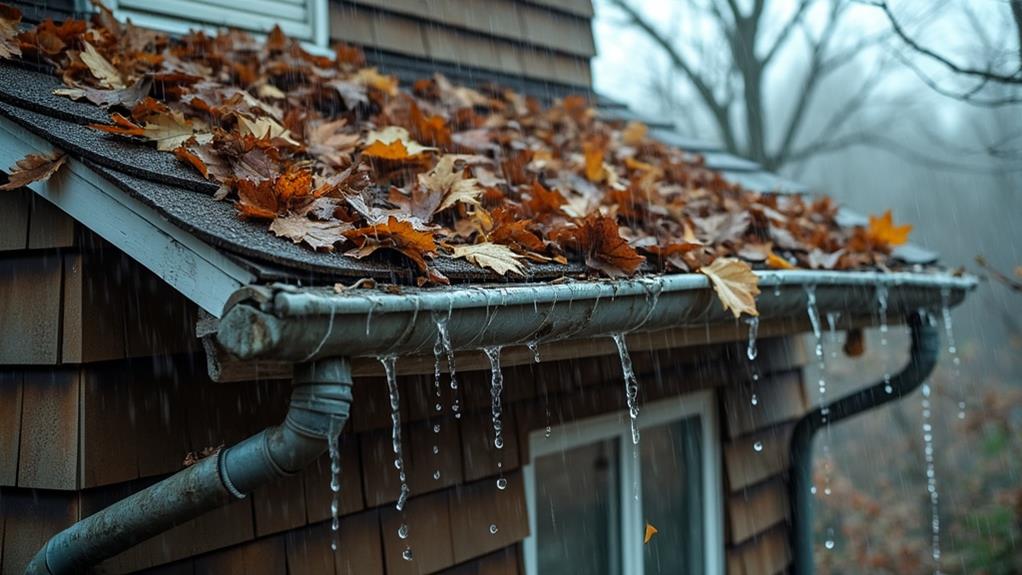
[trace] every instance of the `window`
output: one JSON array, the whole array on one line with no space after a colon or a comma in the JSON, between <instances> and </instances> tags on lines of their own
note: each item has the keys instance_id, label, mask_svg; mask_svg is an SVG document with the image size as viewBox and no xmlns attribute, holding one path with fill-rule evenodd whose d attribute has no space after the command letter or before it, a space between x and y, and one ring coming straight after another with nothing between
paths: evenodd
<instances>
[{"instance_id":1,"label":"window","mask_svg":"<svg viewBox=\"0 0 1022 575\"><path fill-rule=\"evenodd\" d=\"M525 470L531 536L525 542L526 575L581 573L596 575L663 575L723 572L723 536L721 500L720 453L712 392L701 392L644 405L638 418L641 436L638 448L632 443L627 413L617 413L555 427L549 436L541 429L529 437L531 459ZM648 544L642 543L647 522L658 530Z\"/></svg>"},{"instance_id":2,"label":"window","mask_svg":"<svg viewBox=\"0 0 1022 575\"><path fill-rule=\"evenodd\" d=\"M288 36L325 49L328 42L327 0L248 0L244 3L233 0L106 0L105 4L121 18L129 18L139 25L178 34L184 33L191 29L214 29L222 27L240 28L257 33L267 33L278 24Z\"/></svg>"}]
</instances>

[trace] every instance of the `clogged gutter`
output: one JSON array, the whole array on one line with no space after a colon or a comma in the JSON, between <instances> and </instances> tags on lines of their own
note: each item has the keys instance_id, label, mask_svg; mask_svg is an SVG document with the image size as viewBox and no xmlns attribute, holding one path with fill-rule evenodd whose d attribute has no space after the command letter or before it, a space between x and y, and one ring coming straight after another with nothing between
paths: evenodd
<instances>
[{"instance_id":1,"label":"clogged gutter","mask_svg":"<svg viewBox=\"0 0 1022 575\"><path fill-rule=\"evenodd\" d=\"M172 153L218 186L217 196L236 205L238 217L267 222L267 232L339 257L396 259L413 265L420 285L448 283L432 264L438 258L461 258L501 276L527 278L530 262L584 262L592 275L620 278L647 271L700 272L708 276L725 306L735 314L756 314L757 279L750 269L883 270L897 266L890 249L906 241L910 226L895 226L889 212L863 226L842 227L836 220L837 207L830 199L752 192L705 168L702 159L650 139L643 124L602 122L584 97L570 96L545 108L537 100L494 86L477 89L454 85L439 75L402 88L396 79L367 66L358 48L337 45L334 59L310 54L275 28L263 42L235 30L209 36L198 31L176 39L117 20L100 4L90 21L46 22L19 32L20 13L6 6L0 14L0 56L49 63L67 86L54 92L60 96L86 100L110 111L111 123L92 127Z\"/></svg>"}]
</instances>

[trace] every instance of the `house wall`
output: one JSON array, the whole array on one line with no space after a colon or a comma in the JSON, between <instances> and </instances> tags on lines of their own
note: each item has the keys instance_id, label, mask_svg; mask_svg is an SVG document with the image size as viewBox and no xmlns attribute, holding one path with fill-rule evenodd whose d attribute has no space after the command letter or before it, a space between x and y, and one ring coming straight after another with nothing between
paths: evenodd
<instances>
[{"instance_id":1,"label":"house wall","mask_svg":"<svg viewBox=\"0 0 1022 575\"><path fill-rule=\"evenodd\" d=\"M516 86L530 92L543 89L555 92L588 91L591 84L589 59L596 54L591 28L592 6L589 0L439 0L426 3L419 0L342 0L330 2L330 38L366 47L369 59L396 73L408 72L409 77L420 77L431 67L466 81L493 80L516 84L516 79L527 79L526 86Z\"/></svg>"},{"instance_id":2,"label":"house wall","mask_svg":"<svg viewBox=\"0 0 1022 575\"><path fill-rule=\"evenodd\" d=\"M196 309L165 284L39 200L17 193L0 195L0 218L23 210L0 228L0 439L0 572L16 574L51 534L181 468L186 453L235 442L282 419L290 389L287 380L215 382L208 380L204 356L193 336ZM403 561L396 531L400 518L393 506L399 490L391 454L389 399L379 370L356 378L354 412L343 436L340 547L337 565L329 548L329 463L325 458L304 472L157 537L107 562L112 573L150 570L155 573L397 573L518 574L522 569L520 547L529 530L520 467L529 460L527 436L531 430L625 409L619 363L613 355L582 360L549 361L506 368L504 473L510 488L497 491L498 459L491 443L489 376L481 363L465 357L458 394L465 416L433 420L432 374L400 377L403 440L412 495L406 510L415 560ZM793 421L807 409L799 368L807 360L798 339L776 338L760 342L758 405L753 407L744 344L715 344L656 351L632 350L644 402L712 387L718 391L723 458L728 574L756 575L783 572L789 562L785 476L788 439ZM439 461L432 456L432 424L441 423ZM442 405L450 406L454 396L444 380ZM500 532L491 536L487 526L499 516ZM442 479L431 477L438 463ZM522 355L506 349L505 359Z\"/></svg>"}]
</instances>

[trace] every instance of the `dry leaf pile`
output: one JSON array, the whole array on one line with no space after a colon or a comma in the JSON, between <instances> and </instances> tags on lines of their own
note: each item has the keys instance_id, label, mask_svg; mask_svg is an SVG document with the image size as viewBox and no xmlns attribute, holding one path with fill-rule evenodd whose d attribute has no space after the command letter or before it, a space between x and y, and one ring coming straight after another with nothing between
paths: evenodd
<instances>
[{"instance_id":1,"label":"dry leaf pile","mask_svg":"<svg viewBox=\"0 0 1022 575\"><path fill-rule=\"evenodd\" d=\"M753 192L732 183L703 165L702 159L653 140L643 124L601 121L585 98L571 95L546 108L534 99L494 86L472 89L436 76L403 88L396 79L367 66L360 50L340 44L331 58L310 54L276 28L263 42L235 30L211 36L198 32L176 39L117 21L103 6L89 21L46 22L18 33L15 9L0 11L0 56L50 61L66 86L56 93L108 108L112 122L93 128L169 151L219 187L218 198L235 203L239 217L265 222L270 232L314 249L363 258L386 251L408 260L419 270L420 283L447 283L432 265L438 258L461 258L502 275L528 276L528 262L584 261L592 272L611 277L630 277L640 271L705 272L729 309L754 313L755 279L749 267L849 269L887 266L891 247L906 242L909 226L894 226L889 213L862 227L842 228L835 220L837 208L830 199Z\"/></svg>"}]
</instances>

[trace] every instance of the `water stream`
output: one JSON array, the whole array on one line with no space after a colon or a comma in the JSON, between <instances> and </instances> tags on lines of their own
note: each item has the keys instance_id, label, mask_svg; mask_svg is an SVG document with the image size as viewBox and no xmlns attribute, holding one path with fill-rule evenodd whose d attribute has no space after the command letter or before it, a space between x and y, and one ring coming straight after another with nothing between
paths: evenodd
<instances>
[{"instance_id":1,"label":"water stream","mask_svg":"<svg viewBox=\"0 0 1022 575\"><path fill-rule=\"evenodd\" d=\"M748 341L746 351L747 359L749 360L752 373L752 382L750 399L750 403L754 406L758 405L759 401L757 391L757 385L760 378L760 374L758 365L756 361L758 354L757 342L759 323L759 316L754 316L745 320L748 326Z\"/></svg>"},{"instance_id":2,"label":"water stream","mask_svg":"<svg viewBox=\"0 0 1022 575\"><path fill-rule=\"evenodd\" d=\"M331 500L330 506L331 518L331 549L336 552L338 548L339 530L339 506L341 463L340 448L339 444L341 427L337 420L331 419L327 437L331 479L330 478Z\"/></svg>"},{"instance_id":3,"label":"water stream","mask_svg":"<svg viewBox=\"0 0 1022 575\"><path fill-rule=\"evenodd\" d=\"M923 398L921 402L922 407L923 423L922 427L924 444L924 455L926 467L927 491L930 499L931 523L931 556L936 566L934 571L935 575L940 575L940 562L941 556L940 533L939 501L934 456L933 427L931 423L931 389L928 383L924 383L921 387Z\"/></svg>"},{"instance_id":4,"label":"water stream","mask_svg":"<svg viewBox=\"0 0 1022 575\"><path fill-rule=\"evenodd\" d=\"M392 430L392 449L395 457L394 465L397 470L400 483L400 493L395 506L399 512L403 512L410 492L407 479L403 455L400 413L400 396L396 376L396 355L386 355L378 358L385 370L388 387L391 412ZM398 530L399 539L406 540L409 535L409 528L402 513L402 520ZM403 559L410 561L413 557L411 546L406 546L402 554Z\"/></svg>"},{"instance_id":5,"label":"water stream","mask_svg":"<svg viewBox=\"0 0 1022 575\"><path fill-rule=\"evenodd\" d=\"M958 419L963 420L966 416L966 394L961 379L961 361L958 355L956 342L953 329L953 325L950 307L950 297L951 293L950 289L945 287L941 291L942 308L941 311L942 323L943 323L948 354L951 358L952 366L952 381L956 390L958 411Z\"/></svg>"},{"instance_id":6,"label":"water stream","mask_svg":"<svg viewBox=\"0 0 1022 575\"><path fill-rule=\"evenodd\" d=\"M826 362L824 350L824 343L820 316L817 304L815 285L807 285L805 289L807 304L807 314L809 318L814 338L814 354L818 365L819 375L818 385L821 418L824 425L828 423L829 410L827 404ZM830 458L830 429L827 425L822 443L823 455L822 459L823 467L824 495L831 495L830 478L831 463ZM835 547L833 527L827 527L824 546L828 551ZM815 486L811 492L816 493Z\"/></svg>"},{"instance_id":7,"label":"water stream","mask_svg":"<svg viewBox=\"0 0 1022 575\"><path fill-rule=\"evenodd\" d=\"M451 342L448 326L448 322L450 315L450 309L447 318L435 318L435 324L440 340L441 346L447 357L448 369L450 380L450 388L452 391L452 404L451 409L456 419L460 419L461 415L460 404L456 374L454 351Z\"/></svg>"},{"instance_id":8,"label":"water stream","mask_svg":"<svg viewBox=\"0 0 1022 575\"><path fill-rule=\"evenodd\" d=\"M888 287L884 284L878 284L876 287L876 295L879 321L880 343L882 354L882 360L885 365L883 376L884 386L885 393L889 394L893 393L893 388L891 384L891 375L887 367L887 355L886 350L888 343L887 335L889 330L887 314L888 308Z\"/></svg>"}]
</instances>

